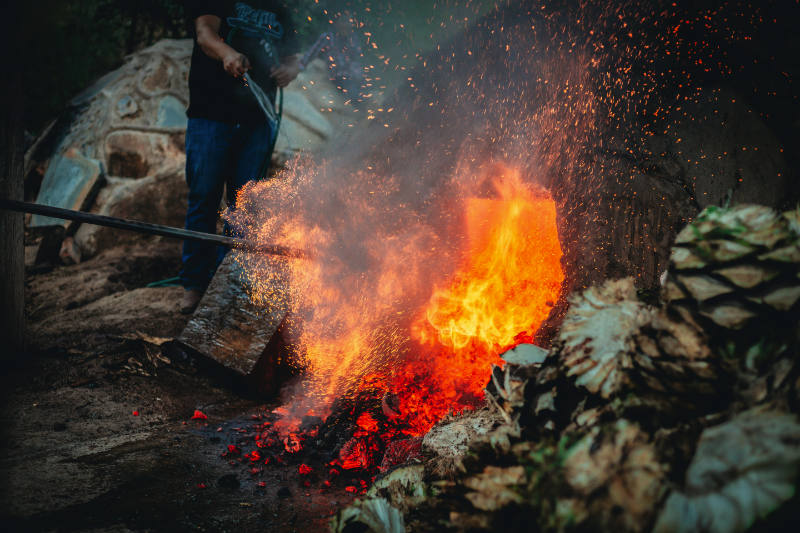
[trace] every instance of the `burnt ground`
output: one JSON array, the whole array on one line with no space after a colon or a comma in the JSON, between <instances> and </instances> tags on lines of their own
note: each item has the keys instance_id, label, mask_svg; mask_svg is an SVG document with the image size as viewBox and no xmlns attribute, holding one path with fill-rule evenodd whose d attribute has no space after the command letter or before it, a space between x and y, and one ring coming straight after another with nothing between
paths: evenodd
<instances>
[{"instance_id":1,"label":"burnt ground","mask_svg":"<svg viewBox=\"0 0 800 533\"><path fill-rule=\"evenodd\" d=\"M230 443L245 449L247 423L274 406L238 396L196 369L190 361L171 361L162 354L162 348L181 331L188 318L179 314L180 287L146 288L147 283L176 275L179 264L179 244L157 239L107 251L83 264L29 270L26 296L30 347L24 361L0 377L2 395L2 486L0 490L0 527L6 531L324 531L335 509L354 498L345 488L349 481L323 486L324 463L316 464L311 475L299 476L298 465L304 459L288 457L263 466L237 455L222 456ZM209 420L191 419L196 409L206 414Z\"/></svg>"}]
</instances>

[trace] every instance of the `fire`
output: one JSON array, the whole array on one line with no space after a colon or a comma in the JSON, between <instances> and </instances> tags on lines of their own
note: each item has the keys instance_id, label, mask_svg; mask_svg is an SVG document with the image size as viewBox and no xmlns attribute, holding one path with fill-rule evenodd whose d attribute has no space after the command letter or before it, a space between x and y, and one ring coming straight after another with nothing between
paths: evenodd
<instances>
[{"instance_id":1,"label":"fire","mask_svg":"<svg viewBox=\"0 0 800 533\"><path fill-rule=\"evenodd\" d=\"M505 349L532 339L558 299L563 275L554 200L513 169L492 167L487 195L484 170L496 159L510 160L524 169L536 169L559 196L587 200L585 204L564 206L580 224L567 223L575 245L594 242L588 229L608 198L589 201L596 192L618 190L622 200L634 189L607 182L606 148L621 143L629 153L650 153L653 132L665 137L673 124L662 121L702 94L698 68L688 69L663 58L701 57L703 65L717 63L720 76L735 68L720 50L692 40L691 27L705 25L721 35L731 35L732 7L678 20L665 12L641 10L638 2L620 2L604 10L585 2L566 10L529 10L524 5L501 7L478 23L477 31L467 31L421 63L408 87L397 87L392 123L365 122L351 138L345 136L315 162L297 159L277 179L249 184L240 192L235 212L226 214L230 223L255 243L275 243L309 251L312 259L283 262L245 254L237 255L255 299L268 306L285 297L295 319L290 341L306 374L304 384L259 442L263 449L276 449L297 459L308 440L299 421L313 411L321 420L335 412L353 427L353 436L339 451L335 472L372 466L380 454L388 467L418 452L422 434L449 412L480 405L490 369ZM638 115L656 117L642 124L643 139L628 146L628 132L638 132Z\"/></svg>"},{"instance_id":2,"label":"fire","mask_svg":"<svg viewBox=\"0 0 800 533\"><path fill-rule=\"evenodd\" d=\"M509 170L494 181L495 198L468 198L465 216L468 239L468 247L463 264L446 287L437 287L412 327L412 337L422 345L422 353L398 372L393 387L398 393L401 414L405 412L410 434L421 435L449 411L457 411L474 406L482 397L492 363L501 364L500 353L519 343L531 339L557 300L564 276L560 261L562 254L557 228L555 203L546 192L525 185L517 172Z\"/></svg>"},{"instance_id":3,"label":"fire","mask_svg":"<svg viewBox=\"0 0 800 533\"><path fill-rule=\"evenodd\" d=\"M344 397L368 396L384 400L383 413L397 431L414 437L422 434L449 412L478 406L493 364L501 364L500 353L521 342L530 341L559 296L563 275L554 201L545 190L525 182L514 169L494 167L488 178L480 171L463 183L444 207L450 211L451 234L465 238L443 242L441 226L438 231L430 221L404 212L392 203L391 189L397 184L366 173L355 176L341 196L343 206L331 216L340 218L333 225L315 213L291 210L300 189L320 178L298 169L292 180L253 184L240 193L237 221L258 239L271 240L314 251L314 260L293 260L287 264L292 312L299 322L295 342L307 375L299 399L290 404L278 426L291 436L297 435L299 420L313 410L325 419L335 401ZM257 300L269 301L277 294L270 278L275 263L259 263L251 257L244 264ZM372 445L345 451L347 467L362 463L366 452L374 452ZM372 416L361 414L357 423L362 433L378 433L380 424ZM381 190L391 208L389 220L381 208ZM272 202L278 207L265 219L262 206ZM294 438L287 438L286 450L299 448Z\"/></svg>"},{"instance_id":4,"label":"fire","mask_svg":"<svg viewBox=\"0 0 800 533\"><path fill-rule=\"evenodd\" d=\"M491 353L514 345L522 335L529 339L547 317L557 298L564 277L560 262L562 253L557 231L555 204L546 192L532 190L523 184L517 172L510 171L494 183L498 198L469 198L466 203L466 225L469 241L466 264L456 275L449 287L436 289L421 319L414 326L414 336L427 345L436 342L459 352L472 345Z\"/></svg>"}]
</instances>

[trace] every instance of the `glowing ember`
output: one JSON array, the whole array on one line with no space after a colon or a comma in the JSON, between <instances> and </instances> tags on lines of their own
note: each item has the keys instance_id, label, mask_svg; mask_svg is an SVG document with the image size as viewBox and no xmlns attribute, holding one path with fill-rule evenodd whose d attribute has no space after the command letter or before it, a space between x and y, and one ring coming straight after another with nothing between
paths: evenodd
<instances>
[{"instance_id":1,"label":"glowing ember","mask_svg":"<svg viewBox=\"0 0 800 533\"><path fill-rule=\"evenodd\" d=\"M365 468L371 465L371 456L369 446L366 440L357 438L353 438L344 445L340 451L339 463L343 469L348 470L359 468Z\"/></svg>"},{"instance_id":2,"label":"glowing ember","mask_svg":"<svg viewBox=\"0 0 800 533\"><path fill-rule=\"evenodd\" d=\"M300 439L296 434L290 433L284 440L284 446L285 450L289 453L295 453L299 452L302 448L302 444Z\"/></svg>"},{"instance_id":3,"label":"glowing ember","mask_svg":"<svg viewBox=\"0 0 800 533\"><path fill-rule=\"evenodd\" d=\"M248 459L252 462L257 462L261 460L261 455L259 454L261 453L256 450L251 450L253 451L244 454L244 457Z\"/></svg>"},{"instance_id":4,"label":"glowing ember","mask_svg":"<svg viewBox=\"0 0 800 533\"><path fill-rule=\"evenodd\" d=\"M377 431L379 427L378 423L370 413L367 412L360 414L357 420L357 424L361 430L369 433L373 433Z\"/></svg>"}]
</instances>

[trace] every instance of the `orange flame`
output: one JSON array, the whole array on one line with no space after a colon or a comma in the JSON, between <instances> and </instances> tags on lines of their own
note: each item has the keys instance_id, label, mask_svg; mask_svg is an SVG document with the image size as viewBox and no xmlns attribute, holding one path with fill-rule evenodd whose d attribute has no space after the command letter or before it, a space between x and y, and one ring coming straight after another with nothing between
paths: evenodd
<instances>
[{"instance_id":1,"label":"orange flame","mask_svg":"<svg viewBox=\"0 0 800 533\"><path fill-rule=\"evenodd\" d=\"M428 304L412 327L412 335L432 354L417 358L398 373L393 387L398 393L401 412L406 413L410 434L422 434L447 413L474 406L482 397L492 364L502 364L499 354L520 342L531 339L557 300L564 277L560 261L562 252L557 232L555 203L544 190L534 190L524 184L516 171L510 171L494 182L497 198L470 198L466 203L466 225L469 239L465 262L447 287L435 289Z\"/></svg>"},{"instance_id":2,"label":"orange flame","mask_svg":"<svg viewBox=\"0 0 800 533\"><path fill-rule=\"evenodd\" d=\"M505 169L490 181L494 188L488 198L469 193L455 196L449 209L464 209L457 233L466 236L459 251L443 245L435 229L412 217L388 227L380 210L359 200L367 196L361 189L375 177L361 176L348 184L352 191L343 191L343 221L330 225L309 220L307 213L278 209L265 222L260 204L290 205L303 181L313 179L297 169L293 181L253 184L240 193L238 215L257 239L274 239L291 246L320 251L314 259L288 262L289 301L301 323L296 340L308 376L301 399L288 406L288 417L279 425L289 432L310 408L323 416L338 397L360 391L392 392L397 398L398 423L412 436L424 433L448 412L476 406L481 401L492 363L501 364L499 354L518 343L531 339L557 300L563 276L554 202L546 191L524 183L517 171ZM246 256L243 262L257 300L269 301L277 297L274 262ZM372 229L352 252L341 248L348 224ZM454 270L460 255L462 265L446 282L432 288L435 277ZM477 189L475 180L464 180L467 188Z\"/></svg>"},{"instance_id":3,"label":"orange flame","mask_svg":"<svg viewBox=\"0 0 800 533\"><path fill-rule=\"evenodd\" d=\"M469 240L466 266L457 273L450 287L436 289L422 319L415 324L414 335L424 343L437 342L458 352L474 342L490 353L512 346L521 334L531 338L548 315L556 299L564 278L560 262L562 252L557 232L555 203L544 190L532 191L522 183L518 172L511 171L494 183L499 198L470 198L467 202L466 224Z\"/></svg>"}]
</instances>

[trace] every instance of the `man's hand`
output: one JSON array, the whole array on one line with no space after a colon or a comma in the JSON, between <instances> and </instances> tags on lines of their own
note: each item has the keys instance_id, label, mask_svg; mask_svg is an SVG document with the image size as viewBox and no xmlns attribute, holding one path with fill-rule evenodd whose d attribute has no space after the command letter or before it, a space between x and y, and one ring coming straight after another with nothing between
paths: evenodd
<instances>
[{"instance_id":1,"label":"man's hand","mask_svg":"<svg viewBox=\"0 0 800 533\"><path fill-rule=\"evenodd\" d=\"M229 53L223 56L222 60L225 71L229 74L235 77L242 77L250 68L250 63L247 57L231 48Z\"/></svg>"},{"instance_id":2,"label":"man's hand","mask_svg":"<svg viewBox=\"0 0 800 533\"><path fill-rule=\"evenodd\" d=\"M285 87L298 76L300 70L298 57L296 55L283 58L280 65L272 69L271 75L275 80L277 85L282 88Z\"/></svg>"}]
</instances>

